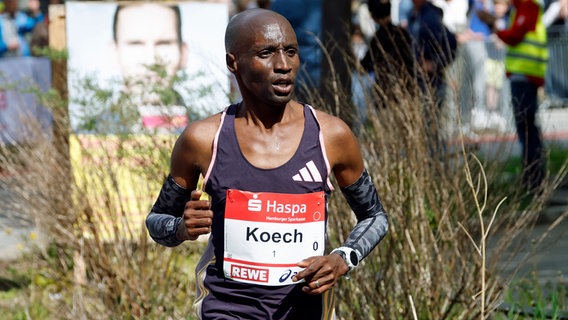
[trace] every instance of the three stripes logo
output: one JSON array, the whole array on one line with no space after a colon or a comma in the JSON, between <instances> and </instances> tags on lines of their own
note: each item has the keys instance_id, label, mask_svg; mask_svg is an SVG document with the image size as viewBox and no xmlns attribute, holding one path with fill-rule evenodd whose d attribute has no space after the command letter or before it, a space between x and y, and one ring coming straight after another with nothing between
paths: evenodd
<instances>
[{"instance_id":1,"label":"three stripes logo","mask_svg":"<svg viewBox=\"0 0 568 320\"><path fill-rule=\"evenodd\" d=\"M308 161L304 167L300 169L298 174L296 174L291 178L295 181L312 182L322 182L322 178L314 162L312 161Z\"/></svg>"}]
</instances>

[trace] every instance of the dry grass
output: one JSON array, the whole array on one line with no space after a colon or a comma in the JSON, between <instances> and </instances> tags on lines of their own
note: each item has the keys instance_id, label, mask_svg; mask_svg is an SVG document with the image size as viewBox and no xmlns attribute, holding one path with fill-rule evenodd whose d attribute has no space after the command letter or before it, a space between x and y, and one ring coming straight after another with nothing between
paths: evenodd
<instances>
[{"instance_id":1,"label":"dry grass","mask_svg":"<svg viewBox=\"0 0 568 320\"><path fill-rule=\"evenodd\" d=\"M27 216L18 215L11 218L32 220L49 239L39 249L25 256L27 269L19 271L27 275L23 292L8 311L17 318L68 319L179 319L188 317L194 296L193 268L203 247L203 243L188 243L173 249L164 248L149 240L142 221L158 191L167 169L173 137L145 136L84 137L58 140L40 134L33 143L2 149L0 161L3 173L2 186L16 196L13 202L3 203L2 212L28 212ZM359 136L367 168L372 175L389 215L390 232L349 280L342 280L337 289L337 313L341 319L482 319L490 317L510 279L499 272L501 253L515 251L523 241L521 233L534 223L547 197L556 186L557 181L548 182L542 194L520 206L526 195L515 186L514 180L502 182L498 161L479 161L458 133L444 152L432 152L431 145L439 145L428 138L429 126L424 120L424 112L432 112L431 100L415 92L398 91L399 102L381 110L370 109L368 120ZM329 249L340 244L351 229L354 217L338 192L330 202ZM492 245L492 255L488 254L487 245L497 231L508 236L499 238ZM339 107L350 108L348 100L338 96ZM70 153L61 152L61 141L71 144ZM61 120L56 126L65 126L67 122ZM313 101L323 101L321 97L313 96Z\"/></svg>"},{"instance_id":2,"label":"dry grass","mask_svg":"<svg viewBox=\"0 0 568 320\"><path fill-rule=\"evenodd\" d=\"M348 281L344 281L338 290L339 314L342 319L487 319L501 302L512 275L505 275L499 270L512 262L502 260L504 252L511 256L527 241L522 232L532 228L547 198L560 182L559 177L553 177L544 185L541 195L530 198L520 186L519 177L503 177L501 159L512 152L506 144L497 152L498 156L486 156L483 163L476 157L475 151L459 129L448 136L447 127L461 128L457 116L457 126L445 119L438 134L432 134L432 127L426 120L428 115L435 115L438 120L441 114L430 98L401 87L391 88L391 95L404 98L384 109L377 110L370 107L366 128L360 135L367 167L373 175L383 202L389 214L390 228L388 236L364 262L362 268ZM332 246L341 243L353 224L348 214L349 209L340 197L335 197L331 206L331 229L335 231L330 239ZM384 88L379 88L379 95L389 97ZM560 173L560 178L566 175L565 167ZM494 237L497 232L508 236ZM491 256L487 251L491 241ZM509 266L515 270L519 266Z\"/></svg>"}]
</instances>

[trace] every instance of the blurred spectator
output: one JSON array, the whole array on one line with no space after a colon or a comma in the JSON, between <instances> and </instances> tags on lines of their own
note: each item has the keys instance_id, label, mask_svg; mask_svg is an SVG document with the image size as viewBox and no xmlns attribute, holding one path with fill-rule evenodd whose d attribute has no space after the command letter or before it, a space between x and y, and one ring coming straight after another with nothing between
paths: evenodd
<instances>
[{"instance_id":1,"label":"blurred spectator","mask_svg":"<svg viewBox=\"0 0 568 320\"><path fill-rule=\"evenodd\" d=\"M499 103L503 86L505 67L504 63L505 53L505 45L496 35L492 34L487 38L487 48L488 58L485 65L485 70L487 77L486 104L487 110L489 112L488 123L488 128L494 128L501 132L505 131L506 123L499 110ZM501 30L506 29L508 22L508 15L510 7L509 0L495 0L493 9L496 19L496 29Z\"/></svg>"},{"instance_id":2,"label":"blurred spectator","mask_svg":"<svg viewBox=\"0 0 568 320\"><path fill-rule=\"evenodd\" d=\"M411 35L404 29L393 24L391 18L391 5L390 0L368 0L368 7L372 17L378 26L374 36L369 43L367 52L361 61L361 65L367 73L374 73L376 83L375 90L378 98L377 105L380 108L387 107L387 102L398 104L400 99L404 98L402 94L409 92L415 82L415 67Z\"/></svg>"},{"instance_id":3,"label":"blurred spectator","mask_svg":"<svg viewBox=\"0 0 568 320\"><path fill-rule=\"evenodd\" d=\"M432 104L426 103L427 107L425 111L427 133L429 137L431 152L432 156L440 155L444 152L445 146L441 132L442 127L440 121L441 116L440 112L447 102L447 93L446 68L452 64L457 48L456 37L443 25L443 11L427 0L413 0L413 10L408 22L408 30L414 40L414 53L419 70L417 72L418 83L423 91L426 99L433 99ZM428 108L434 104L435 108Z\"/></svg>"},{"instance_id":4,"label":"blurred spectator","mask_svg":"<svg viewBox=\"0 0 568 320\"><path fill-rule=\"evenodd\" d=\"M296 32L301 58L301 63L299 72L296 80L297 88L296 93L297 99L303 102L308 102L311 92L319 88L321 79L321 62L323 50L321 46L322 10L322 0L272 0L270 9L282 15L288 19Z\"/></svg>"},{"instance_id":5,"label":"blurred spectator","mask_svg":"<svg viewBox=\"0 0 568 320\"><path fill-rule=\"evenodd\" d=\"M365 40L369 41L373 37L376 30L376 23L372 17L368 7L368 0L353 0L352 3L352 22L352 34L359 32L363 36ZM359 29L356 31L353 29ZM357 56L357 54L354 55Z\"/></svg>"},{"instance_id":6,"label":"blurred spectator","mask_svg":"<svg viewBox=\"0 0 568 320\"><path fill-rule=\"evenodd\" d=\"M31 56L30 46L26 38L27 35L33 31L36 24L44 20L44 16L40 9L40 4L38 0L30 0L28 3L28 14L18 8L19 0L4 0L4 11L0 16L0 57Z\"/></svg>"},{"instance_id":7,"label":"blurred spectator","mask_svg":"<svg viewBox=\"0 0 568 320\"><path fill-rule=\"evenodd\" d=\"M553 0L548 5L543 17L543 22L547 28L547 43L550 57L546 75L545 88L546 98L543 102L543 107L568 107L568 0Z\"/></svg>"},{"instance_id":8,"label":"blurred spectator","mask_svg":"<svg viewBox=\"0 0 568 320\"><path fill-rule=\"evenodd\" d=\"M411 0L400 0L398 6L398 18L396 22L397 24L403 28L407 28L408 26L408 20L412 12L413 8L413 1Z\"/></svg>"},{"instance_id":9,"label":"blurred spectator","mask_svg":"<svg viewBox=\"0 0 568 320\"><path fill-rule=\"evenodd\" d=\"M48 24L47 17L36 24L33 29L29 37L29 42L31 50L31 55L36 56L41 55L41 51L38 50L49 46ZM30 17L34 17L34 11L30 8L34 8L39 5L41 13L45 16L47 13L43 11L42 4L44 2L37 0L28 0L28 7L26 12Z\"/></svg>"},{"instance_id":10,"label":"blurred spectator","mask_svg":"<svg viewBox=\"0 0 568 320\"><path fill-rule=\"evenodd\" d=\"M467 14L469 6L469 0L432 0L432 4L443 10L443 22L450 31L454 33L462 32L468 23ZM398 15L397 19L393 19L393 23L399 25L404 28L406 28L408 24L408 19L412 12L413 6L412 0L399 0L398 5Z\"/></svg>"},{"instance_id":11,"label":"blurred spectator","mask_svg":"<svg viewBox=\"0 0 568 320\"><path fill-rule=\"evenodd\" d=\"M538 88L543 85L546 72L548 56L546 29L542 17L543 9L537 0L512 0L512 6L511 21L508 28L504 30L498 30L495 17L485 10L477 12L478 16L496 33L501 40L507 44L505 63L506 72L510 80L512 101L518 139L522 147L523 172L522 181L524 186L530 191L538 190L546 175L546 161L541 133L536 117L538 109Z\"/></svg>"},{"instance_id":12,"label":"blurred spectator","mask_svg":"<svg viewBox=\"0 0 568 320\"><path fill-rule=\"evenodd\" d=\"M543 16L543 22L547 28L552 25L556 25L568 23L568 0L554 0L549 3Z\"/></svg>"},{"instance_id":13,"label":"blurred spectator","mask_svg":"<svg viewBox=\"0 0 568 320\"><path fill-rule=\"evenodd\" d=\"M440 0L434 2L434 5L440 6L444 12L444 16L443 21L447 28L452 32L456 34L463 32L468 26L468 20L469 0Z\"/></svg>"},{"instance_id":14,"label":"blurred spectator","mask_svg":"<svg viewBox=\"0 0 568 320\"><path fill-rule=\"evenodd\" d=\"M449 121L445 129L449 132L456 132L456 130L463 130L466 134L470 134L460 121L457 121L460 113L463 114L465 109L458 100L460 90L466 86L458 79L462 78L462 72L464 72L464 64L465 50L463 45L458 45L456 56L457 63L453 63L447 70L448 86L447 95L448 93L447 102L448 107L446 115ZM460 34L467 30L469 21L468 18L469 0L431 0L434 5L442 9L443 13L443 22L447 29L459 38ZM472 108L468 107L467 112ZM463 126L458 127L459 123Z\"/></svg>"},{"instance_id":15,"label":"blurred spectator","mask_svg":"<svg viewBox=\"0 0 568 320\"><path fill-rule=\"evenodd\" d=\"M485 62L486 86L486 109L473 108L471 118L471 125L474 130L496 130L500 132L505 131L507 124L499 109L499 104L505 76L505 67L504 63L505 53L505 44L495 34L491 34L486 40L487 58ZM495 25L498 30L504 30L508 23L508 16L510 5L508 0L494 0L493 8L493 12L496 19Z\"/></svg>"},{"instance_id":16,"label":"blurred spectator","mask_svg":"<svg viewBox=\"0 0 568 320\"><path fill-rule=\"evenodd\" d=\"M428 90L430 87L434 89L434 95L437 104L441 107L445 101L446 93L446 87L445 70L451 63L455 57L457 46L456 40L453 34L447 29L443 23L443 11L427 0L413 0L413 10L409 20L408 30L413 39L414 47L414 54L418 64L421 68L418 73L419 82L423 90Z\"/></svg>"},{"instance_id":17,"label":"blurred spectator","mask_svg":"<svg viewBox=\"0 0 568 320\"><path fill-rule=\"evenodd\" d=\"M493 12L493 5L492 0L470 0L470 3L467 29L459 35L459 39L462 44L463 50L463 65L459 81L462 85L459 94L459 101L461 108L462 122L467 125L471 124L472 118L472 113L482 113L486 112L486 91L487 75L485 71L485 65L487 58L487 53L486 42L491 32L490 28L475 14L479 10L485 10L489 12Z\"/></svg>"},{"instance_id":18,"label":"blurred spectator","mask_svg":"<svg viewBox=\"0 0 568 320\"><path fill-rule=\"evenodd\" d=\"M355 61L359 61L363 59L368 49L368 42L373 36L376 30L375 23L371 16L366 2L352 1L352 8L351 31L351 45ZM375 82L373 71L365 72L359 68L359 71L357 67L352 71L351 80L351 95L353 104L357 109L357 120L353 127L354 133L357 135L362 132L361 130L367 119L368 106L372 104L372 88ZM371 35L366 33L371 31Z\"/></svg>"}]
</instances>

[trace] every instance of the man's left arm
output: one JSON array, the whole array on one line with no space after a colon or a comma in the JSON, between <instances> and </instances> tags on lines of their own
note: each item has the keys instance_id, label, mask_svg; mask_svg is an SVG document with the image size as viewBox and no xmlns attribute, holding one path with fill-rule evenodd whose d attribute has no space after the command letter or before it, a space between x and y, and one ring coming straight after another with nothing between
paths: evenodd
<instances>
[{"instance_id":1,"label":"man's left arm","mask_svg":"<svg viewBox=\"0 0 568 320\"><path fill-rule=\"evenodd\" d=\"M304 278L307 284L302 288L306 292L312 294L321 294L335 285L340 277L345 275L370 253L385 236L388 230L388 222L386 213L370 176L364 166L358 142L348 126L342 120L333 120L321 126L329 131L324 136L328 157L338 184L350 207L357 217L357 222L347 239L340 247L333 250L329 255L321 257L310 257L297 264L305 269L294 276L294 282Z\"/></svg>"},{"instance_id":2,"label":"man's left arm","mask_svg":"<svg viewBox=\"0 0 568 320\"><path fill-rule=\"evenodd\" d=\"M357 223L349 234L347 239L339 250L347 251L354 250L357 255L358 261L353 265L349 265L350 269L355 267L362 259L366 257L385 236L388 230L388 221L386 212L381 202L377 191L367 170L365 169L358 180L354 183L346 187L340 188L350 207L356 215Z\"/></svg>"},{"instance_id":3,"label":"man's left arm","mask_svg":"<svg viewBox=\"0 0 568 320\"><path fill-rule=\"evenodd\" d=\"M384 237L388 230L388 222L387 215L378 195L377 190L368 172L365 168L359 144L349 127L345 126L343 130L334 130L333 141L339 142L329 146L328 156L334 165L333 172L342 193L357 219L357 223L349 234L346 240L338 250L332 250L344 258L350 270L369 254ZM349 259L350 251L355 251L357 259ZM336 129L342 126L335 124Z\"/></svg>"}]
</instances>

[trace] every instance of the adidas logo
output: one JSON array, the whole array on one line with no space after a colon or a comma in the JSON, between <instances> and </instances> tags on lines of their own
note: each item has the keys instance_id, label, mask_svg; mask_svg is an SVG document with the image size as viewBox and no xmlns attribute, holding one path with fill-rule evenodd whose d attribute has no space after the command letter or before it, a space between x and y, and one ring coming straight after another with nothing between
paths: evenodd
<instances>
[{"instance_id":1,"label":"adidas logo","mask_svg":"<svg viewBox=\"0 0 568 320\"><path fill-rule=\"evenodd\" d=\"M314 182L321 182L323 181L319 171L318 171L316 166L314 162L310 161L306 163L306 166L300 169L298 174L295 175L291 178L295 181Z\"/></svg>"}]
</instances>

